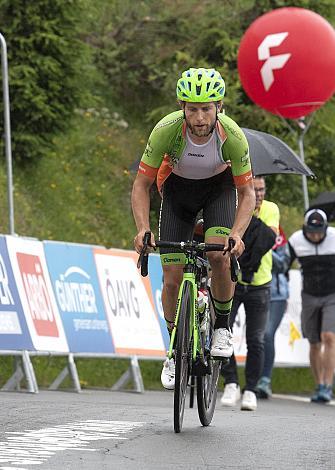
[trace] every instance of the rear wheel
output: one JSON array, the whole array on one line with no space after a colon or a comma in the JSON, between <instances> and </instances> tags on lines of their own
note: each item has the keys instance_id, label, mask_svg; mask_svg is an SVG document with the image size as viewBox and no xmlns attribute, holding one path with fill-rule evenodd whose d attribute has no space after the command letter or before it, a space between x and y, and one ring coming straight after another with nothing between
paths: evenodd
<instances>
[{"instance_id":1,"label":"rear wheel","mask_svg":"<svg viewBox=\"0 0 335 470\"><path fill-rule=\"evenodd\" d=\"M202 333L201 338L203 349L206 355L206 359L210 366L211 374L197 377L197 398L198 412L201 424L204 426L208 426L212 420L215 408L217 395L217 387L221 362L215 360L210 357L210 342L214 331L215 313L210 301L209 307L210 309L209 322L208 320L206 331Z\"/></svg>"},{"instance_id":2,"label":"rear wheel","mask_svg":"<svg viewBox=\"0 0 335 470\"><path fill-rule=\"evenodd\" d=\"M175 378L174 401L174 430L177 434L181 431L182 427L185 405L185 401L190 370L191 346L190 321L191 308L190 289L191 291L190 283L186 281L183 287L181 302L179 317L177 327L177 335L175 357Z\"/></svg>"}]
</instances>

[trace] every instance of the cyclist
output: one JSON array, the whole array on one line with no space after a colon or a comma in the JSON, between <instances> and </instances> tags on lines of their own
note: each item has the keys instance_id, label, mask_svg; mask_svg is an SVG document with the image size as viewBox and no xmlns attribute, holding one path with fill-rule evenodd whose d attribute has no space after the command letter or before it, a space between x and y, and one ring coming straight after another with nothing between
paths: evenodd
<instances>
[{"instance_id":1,"label":"cyclist","mask_svg":"<svg viewBox=\"0 0 335 470\"><path fill-rule=\"evenodd\" d=\"M150 206L150 188L155 180L162 197L159 225L159 239L170 241L191 240L197 213L203 209L205 240L209 243L223 243L228 247L228 236L236 242L232 252L240 256L244 249L242 237L248 225L255 206L255 197L248 145L245 135L235 122L222 112L225 84L219 72L214 69L191 68L183 73L177 84L177 96L181 109L166 116L154 127L142 157L132 191L132 209L138 232L134 240L135 250L141 252L144 233L150 230L149 216ZM211 286L216 314L216 320L210 355L219 358L229 358L233 352L232 337L229 327L229 318L235 286L230 279L229 257L221 252L212 252L207 254L212 270ZM182 279L185 256L176 250L160 249L164 280L162 294L163 310L169 333L173 330L178 290ZM164 363L161 378L164 388L174 389L174 359L167 359ZM155 246L155 236L151 233L151 245ZM238 206L236 201L237 188Z\"/></svg>"}]
</instances>

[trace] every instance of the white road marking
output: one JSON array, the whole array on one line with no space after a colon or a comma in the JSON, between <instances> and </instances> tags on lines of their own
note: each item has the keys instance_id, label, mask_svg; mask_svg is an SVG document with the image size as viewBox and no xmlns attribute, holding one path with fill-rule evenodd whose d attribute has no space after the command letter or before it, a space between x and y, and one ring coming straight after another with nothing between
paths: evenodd
<instances>
[{"instance_id":1,"label":"white road marking","mask_svg":"<svg viewBox=\"0 0 335 470\"><path fill-rule=\"evenodd\" d=\"M7 464L7 466L1 466L0 470L28 470L23 465L39 465L45 462L54 455L58 451L69 450L67 449L93 452L99 449L86 448L90 442L105 439L111 439L124 440L128 439L128 434L137 428L141 427L144 423L139 422L92 420L86 420L88 421L75 422L37 430L27 430L23 432L5 432L8 436L5 441L0 442L0 464Z\"/></svg>"},{"instance_id":2,"label":"white road marking","mask_svg":"<svg viewBox=\"0 0 335 470\"><path fill-rule=\"evenodd\" d=\"M273 398L285 399L290 400L303 402L310 403L311 401L309 397L303 397L294 395L274 394L273 393ZM327 406L335 406L335 400L332 400L328 403L324 403L326 404L320 403L321 407L322 405Z\"/></svg>"}]
</instances>

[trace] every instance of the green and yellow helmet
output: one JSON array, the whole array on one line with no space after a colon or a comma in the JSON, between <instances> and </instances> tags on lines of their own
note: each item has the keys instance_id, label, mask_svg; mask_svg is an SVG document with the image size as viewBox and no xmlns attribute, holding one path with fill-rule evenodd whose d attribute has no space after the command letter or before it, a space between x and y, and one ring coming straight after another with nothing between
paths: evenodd
<instances>
[{"instance_id":1,"label":"green and yellow helmet","mask_svg":"<svg viewBox=\"0 0 335 470\"><path fill-rule=\"evenodd\" d=\"M178 100L189 102L209 102L222 100L225 93L225 83L219 72L214 69L197 68L191 68L183 72L181 77L178 81L176 91Z\"/></svg>"}]
</instances>

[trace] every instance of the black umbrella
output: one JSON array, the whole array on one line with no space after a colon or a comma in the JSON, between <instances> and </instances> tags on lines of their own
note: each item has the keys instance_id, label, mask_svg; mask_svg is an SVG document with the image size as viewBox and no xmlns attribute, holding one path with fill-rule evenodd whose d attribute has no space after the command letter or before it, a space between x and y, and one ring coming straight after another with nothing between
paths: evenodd
<instances>
[{"instance_id":1,"label":"black umbrella","mask_svg":"<svg viewBox=\"0 0 335 470\"><path fill-rule=\"evenodd\" d=\"M317 209L315 208L322 209L327 215L328 221L334 221L335 219L335 192L331 192L327 191L319 194L310 204L310 208L312 208Z\"/></svg>"},{"instance_id":2,"label":"black umbrella","mask_svg":"<svg viewBox=\"0 0 335 470\"><path fill-rule=\"evenodd\" d=\"M270 134L258 131L252 129L242 128L245 134L249 144L251 162L254 176L274 174L293 174L304 175L314 177L314 173L309 168L288 145L278 138L273 136Z\"/></svg>"}]
</instances>

